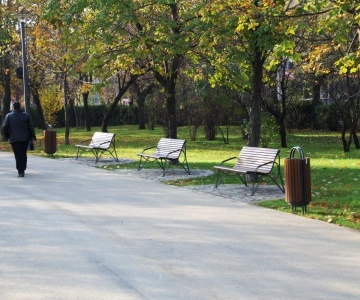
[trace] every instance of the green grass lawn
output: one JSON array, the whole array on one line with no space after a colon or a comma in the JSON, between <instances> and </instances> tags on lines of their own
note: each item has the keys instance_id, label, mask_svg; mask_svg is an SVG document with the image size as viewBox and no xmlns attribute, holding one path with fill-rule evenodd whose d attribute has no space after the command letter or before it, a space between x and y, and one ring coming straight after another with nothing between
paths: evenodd
<instances>
[{"instance_id":1,"label":"green grass lawn","mask_svg":"<svg viewBox=\"0 0 360 300\"><path fill-rule=\"evenodd\" d=\"M283 168L283 159L288 157L292 147L297 146L301 147L306 157L310 157L311 170L310 174L311 180L312 199L307 209L306 217L317 219L360 230L360 151L352 147L349 153L343 152L339 133L304 131L306 132L295 132L288 134L288 148L281 149L281 163ZM214 142L205 140L203 132L199 133L197 141L189 141L189 128L183 127L178 129L178 138L187 139L187 155L190 169L211 169L215 165L227 158L238 155L242 146L247 143L242 140L240 130L234 127L230 132L229 144L225 144L220 134ZM108 128L108 131L116 133L116 145L119 158L128 158L138 160L137 153L141 152L143 148L157 144L159 138L164 136L161 126L153 130L138 130L136 126L117 126ZM53 157L76 157L76 151L75 143L91 138L94 131L100 131L100 128L92 128L92 132L87 132L83 129L71 128L70 133L70 145L64 145L64 129L56 129L58 144L57 151ZM279 200L261 202L261 206L301 215L301 208L294 213L285 201ZM169 182L174 185L186 185L215 184L215 175L209 177ZM35 145L36 149L33 153L37 155L48 156L43 151L43 136L41 131L37 132L38 140ZM234 176L227 176L225 183L241 184L239 180ZM1 141L0 150L10 151L7 143ZM124 168L137 168L137 163L132 163L119 167ZM273 142L268 147L280 149L280 142ZM147 163L146 168L157 167L155 163Z\"/></svg>"}]
</instances>

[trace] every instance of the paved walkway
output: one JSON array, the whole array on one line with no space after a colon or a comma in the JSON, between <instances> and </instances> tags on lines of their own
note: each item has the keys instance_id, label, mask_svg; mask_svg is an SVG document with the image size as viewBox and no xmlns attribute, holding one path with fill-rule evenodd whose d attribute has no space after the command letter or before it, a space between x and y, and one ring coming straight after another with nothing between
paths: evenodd
<instances>
[{"instance_id":1,"label":"paved walkway","mask_svg":"<svg viewBox=\"0 0 360 300\"><path fill-rule=\"evenodd\" d=\"M5 300L20 299L165 299L227 299L360 299L360 233L330 224L254 206L247 203L192 190L171 186L134 175L94 168L69 162L37 157L29 157L28 168L25 178L16 177L13 154L0 152L0 298Z\"/></svg>"}]
</instances>

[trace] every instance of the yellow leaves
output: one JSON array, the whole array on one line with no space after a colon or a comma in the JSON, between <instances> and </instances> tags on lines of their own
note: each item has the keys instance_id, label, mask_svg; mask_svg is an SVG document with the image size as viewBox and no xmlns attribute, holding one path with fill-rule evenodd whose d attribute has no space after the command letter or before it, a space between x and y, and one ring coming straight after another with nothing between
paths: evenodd
<instances>
[{"instance_id":1,"label":"yellow leaves","mask_svg":"<svg viewBox=\"0 0 360 300\"><path fill-rule=\"evenodd\" d=\"M332 45L326 44L325 44L313 48L310 54L309 58L313 61L317 61L322 60L324 56L328 56L326 55L331 52L333 48Z\"/></svg>"},{"instance_id":2,"label":"yellow leaves","mask_svg":"<svg viewBox=\"0 0 360 300\"><path fill-rule=\"evenodd\" d=\"M349 68L348 66L344 65L340 67L340 74L344 74L348 73L352 74L357 72L359 70L355 67L351 67Z\"/></svg>"},{"instance_id":3,"label":"yellow leaves","mask_svg":"<svg viewBox=\"0 0 360 300\"><path fill-rule=\"evenodd\" d=\"M253 20L252 19L248 25L248 29L250 30L255 29L259 26L259 23Z\"/></svg>"},{"instance_id":4,"label":"yellow leaves","mask_svg":"<svg viewBox=\"0 0 360 300\"><path fill-rule=\"evenodd\" d=\"M265 0L263 2L262 0L262 4L265 6L263 7L274 7L275 5L274 1L272 0Z\"/></svg>"},{"instance_id":5,"label":"yellow leaves","mask_svg":"<svg viewBox=\"0 0 360 300\"><path fill-rule=\"evenodd\" d=\"M256 29L259 25L260 24L256 21L252 19L251 20L247 19L246 20L240 19L238 25L236 29L236 32L240 32L246 30L252 30Z\"/></svg>"},{"instance_id":6,"label":"yellow leaves","mask_svg":"<svg viewBox=\"0 0 360 300\"><path fill-rule=\"evenodd\" d=\"M61 109L62 103L62 98L63 96L58 89L58 87L54 85L50 85L52 86L47 86L47 87L40 90L40 94L41 104L44 112L44 116L47 123L53 125L57 123L56 115L57 111Z\"/></svg>"},{"instance_id":7,"label":"yellow leaves","mask_svg":"<svg viewBox=\"0 0 360 300\"><path fill-rule=\"evenodd\" d=\"M243 23L239 23L239 24L236 29L237 32L243 31L245 28L245 24Z\"/></svg>"},{"instance_id":8,"label":"yellow leaves","mask_svg":"<svg viewBox=\"0 0 360 300\"><path fill-rule=\"evenodd\" d=\"M287 29L286 34L289 35L295 35L295 31L294 28L291 27Z\"/></svg>"},{"instance_id":9,"label":"yellow leaves","mask_svg":"<svg viewBox=\"0 0 360 300\"><path fill-rule=\"evenodd\" d=\"M194 81L199 81L204 80L205 76L204 76L203 72L199 71L196 71L196 72L192 74L192 76L194 79Z\"/></svg>"},{"instance_id":10,"label":"yellow leaves","mask_svg":"<svg viewBox=\"0 0 360 300\"><path fill-rule=\"evenodd\" d=\"M132 57L131 57L125 53L125 54L120 55L113 61L112 66L113 68L118 69L126 69L131 65L134 63L135 59Z\"/></svg>"},{"instance_id":11,"label":"yellow leaves","mask_svg":"<svg viewBox=\"0 0 360 300\"><path fill-rule=\"evenodd\" d=\"M88 93L91 89L91 85L87 83L86 83L82 85L81 88L81 93L84 94Z\"/></svg>"},{"instance_id":12,"label":"yellow leaves","mask_svg":"<svg viewBox=\"0 0 360 300\"><path fill-rule=\"evenodd\" d=\"M331 44L325 44L317 46L316 46L312 48L308 56L308 63L304 68L305 71L314 72L323 74L327 74L331 72L331 68L334 66L329 62L329 56L334 50L334 46Z\"/></svg>"},{"instance_id":13,"label":"yellow leaves","mask_svg":"<svg viewBox=\"0 0 360 300\"><path fill-rule=\"evenodd\" d=\"M345 74L350 73L348 74L353 74L359 71L360 69L360 65L359 58L356 59L354 56L349 56L338 60L335 64L339 69L340 74Z\"/></svg>"}]
</instances>

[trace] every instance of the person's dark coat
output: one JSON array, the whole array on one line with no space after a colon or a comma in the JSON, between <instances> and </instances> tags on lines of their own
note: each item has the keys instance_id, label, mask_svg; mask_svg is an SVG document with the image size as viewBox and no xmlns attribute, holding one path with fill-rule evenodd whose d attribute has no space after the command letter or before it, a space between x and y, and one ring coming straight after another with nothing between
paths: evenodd
<instances>
[{"instance_id":1,"label":"person's dark coat","mask_svg":"<svg viewBox=\"0 0 360 300\"><path fill-rule=\"evenodd\" d=\"M20 109L17 109L12 112L6 115L4 120L2 129L3 133L3 137L11 143L15 142L24 141L36 140L36 137L34 127L30 115L26 113L21 111Z\"/></svg>"}]
</instances>

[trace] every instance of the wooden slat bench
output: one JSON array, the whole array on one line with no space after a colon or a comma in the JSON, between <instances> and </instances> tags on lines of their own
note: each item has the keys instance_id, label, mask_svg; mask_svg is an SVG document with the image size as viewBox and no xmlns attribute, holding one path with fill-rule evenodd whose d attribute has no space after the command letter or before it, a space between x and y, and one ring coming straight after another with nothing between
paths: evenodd
<instances>
[{"instance_id":1,"label":"wooden slat bench","mask_svg":"<svg viewBox=\"0 0 360 300\"><path fill-rule=\"evenodd\" d=\"M140 157L138 170L140 171L147 161L156 161L163 171L163 177L165 175L171 165L180 164L189 175L190 171L188 164L186 154L186 141L181 139L161 138L156 146L146 147L142 152L137 154ZM154 151L148 151L154 148Z\"/></svg>"},{"instance_id":2,"label":"wooden slat bench","mask_svg":"<svg viewBox=\"0 0 360 300\"><path fill-rule=\"evenodd\" d=\"M96 159L97 163L101 157L105 153L109 153L117 162L118 160L116 151L115 140L115 133L95 132L92 138L83 141L76 145L77 149L77 155L76 160L80 157L83 152L88 151L92 152Z\"/></svg>"},{"instance_id":3,"label":"wooden slat bench","mask_svg":"<svg viewBox=\"0 0 360 300\"><path fill-rule=\"evenodd\" d=\"M214 169L218 171L215 187L218 187L227 175L234 174L247 186L248 184L248 177L250 177L252 182L252 191L251 195L254 195L261 183L265 181L264 178L267 177L279 187L282 192L285 192L283 180L280 168L280 150L276 149L244 146L241 150L238 157L232 157L221 162L220 166L214 166ZM223 164L234 159L238 159L233 167L229 167Z\"/></svg>"}]
</instances>

